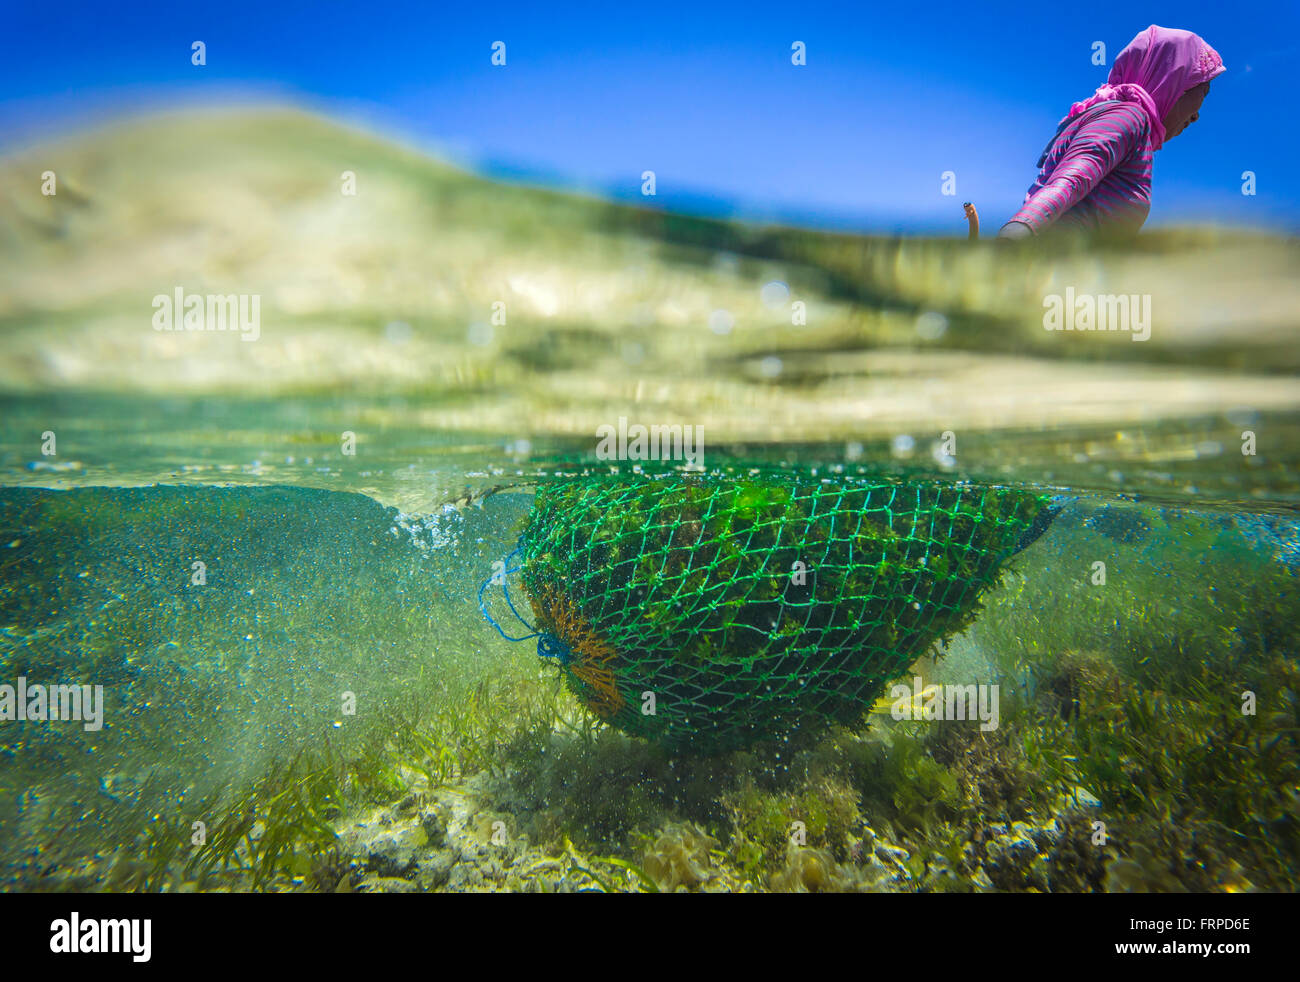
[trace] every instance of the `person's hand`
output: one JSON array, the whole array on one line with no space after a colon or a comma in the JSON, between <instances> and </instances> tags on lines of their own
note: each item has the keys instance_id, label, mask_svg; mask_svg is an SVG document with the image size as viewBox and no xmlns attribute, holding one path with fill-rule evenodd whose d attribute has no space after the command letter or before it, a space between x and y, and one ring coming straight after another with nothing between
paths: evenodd
<instances>
[{"instance_id":1,"label":"person's hand","mask_svg":"<svg viewBox=\"0 0 1300 982\"><path fill-rule=\"evenodd\" d=\"M1032 237L1033 233L1031 228L1027 224L1017 221L1008 221L999 231L996 238L1000 241L1007 241L1025 239Z\"/></svg>"}]
</instances>

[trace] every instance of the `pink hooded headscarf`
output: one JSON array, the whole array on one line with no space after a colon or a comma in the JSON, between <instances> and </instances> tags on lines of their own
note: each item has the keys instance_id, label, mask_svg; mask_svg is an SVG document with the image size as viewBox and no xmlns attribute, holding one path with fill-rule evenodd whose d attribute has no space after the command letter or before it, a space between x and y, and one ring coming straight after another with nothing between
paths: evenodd
<instances>
[{"instance_id":1,"label":"pink hooded headscarf","mask_svg":"<svg viewBox=\"0 0 1300 982\"><path fill-rule=\"evenodd\" d=\"M1063 123L1102 101L1117 100L1138 103L1150 118L1153 150L1161 148L1165 138L1164 117L1185 92L1226 71L1219 54L1196 34L1184 30L1163 28L1153 25L1136 37L1115 59L1106 84L1098 88L1093 96L1072 106Z\"/></svg>"}]
</instances>

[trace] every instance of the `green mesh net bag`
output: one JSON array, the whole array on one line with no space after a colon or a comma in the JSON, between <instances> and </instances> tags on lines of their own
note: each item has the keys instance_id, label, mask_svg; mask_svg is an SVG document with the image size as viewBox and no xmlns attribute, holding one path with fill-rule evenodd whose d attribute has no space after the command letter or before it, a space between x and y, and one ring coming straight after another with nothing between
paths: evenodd
<instances>
[{"instance_id":1,"label":"green mesh net bag","mask_svg":"<svg viewBox=\"0 0 1300 982\"><path fill-rule=\"evenodd\" d=\"M520 544L520 574L540 632L539 653L558 659L571 689L599 717L621 730L676 748L712 751L732 748L813 724L854 721L934 643L962 629L974 618L980 592L997 580L1004 562L1044 529L1054 511L1045 496L1002 488L913 483L838 484L771 480L735 481L581 478L541 485Z\"/></svg>"}]
</instances>

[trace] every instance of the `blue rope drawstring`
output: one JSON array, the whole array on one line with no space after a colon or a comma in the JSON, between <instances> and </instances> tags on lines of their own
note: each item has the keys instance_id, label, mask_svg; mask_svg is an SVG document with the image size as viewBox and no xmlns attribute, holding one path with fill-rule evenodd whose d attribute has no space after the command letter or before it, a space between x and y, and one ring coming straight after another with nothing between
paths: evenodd
<instances>
[{"instance_id":1,"label":"blue rope drawstring","mask_svg":"<svg viewBox=\"0 0 1300 982\"><path fill-rule=\"evenodd\" d=\"M539 631L522 616L513 603L506 578L510 575L522 571L522 565L510 567L510 562L521 553L521 547L517 545L514 550L506 556L504 564L508 567L499 576L499 582L507 605L514 616L530 633L520 637L513 637L505 632L489 611L484 600L484 592L498 579L496 572L481 584L478 591L478 601L480 612L505 640L516 642L537 638L537 652L540 657L556 659L562 665L568 665L572 659L570 647L551 633Z\"/></svg>"},{"instance_id":2,"label":"blue rope drawstring","mask_svg":"<svg viewBox=\"0 0 1300 982\"><path fill-rule=\"evenodd\" d=\"M519 614L510 596L506 577L522 570L522 565L504 569L500 576L502 591L511 612L531 633L522 637L513 637L507 634L489 612L484 601L484 594L487 588L497 580L498 574L494 573L480 585L478 592L478 600L480 612L505 640L512 641L522 641L537 637L541 634ZM519 554L520 550L517 546L506 558L504 565L508 565L512 559Z\"/></svg>"},{"instance_id":3,"label":"blue rope drawstring","mask_svg":"<svg viewBox=\"0 0 1300 982\"><path fill-rule=\"evenodd\" d=\"M540 657L556 659L562 666L566 666L572 661L571 648L558 638L548 633L540 633L537 648Z\"/></svg>"}]
</instances>

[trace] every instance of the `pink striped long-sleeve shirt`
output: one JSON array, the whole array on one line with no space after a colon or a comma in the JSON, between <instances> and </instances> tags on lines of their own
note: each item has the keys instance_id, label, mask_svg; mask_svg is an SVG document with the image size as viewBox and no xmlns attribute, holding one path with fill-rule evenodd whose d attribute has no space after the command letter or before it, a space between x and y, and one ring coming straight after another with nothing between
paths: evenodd
<instances>
[{"instance_id":1,"label":"pink striped long-sleeve shirt","mask_svg":"<svg viewBox=\"0 0 1300 982\"><path fill-rule=\"evenodd\" d=\"M1092 231L1136 233L1150 213L1152 154L1149 121L1142 107L1130 102L1104 101L1069 121L1046 148L1039 162L1040 174L1030 188L1023 206L1010 220L1027 224L1036 234L1054 224Z\"/></svg>"}]
</instances>

